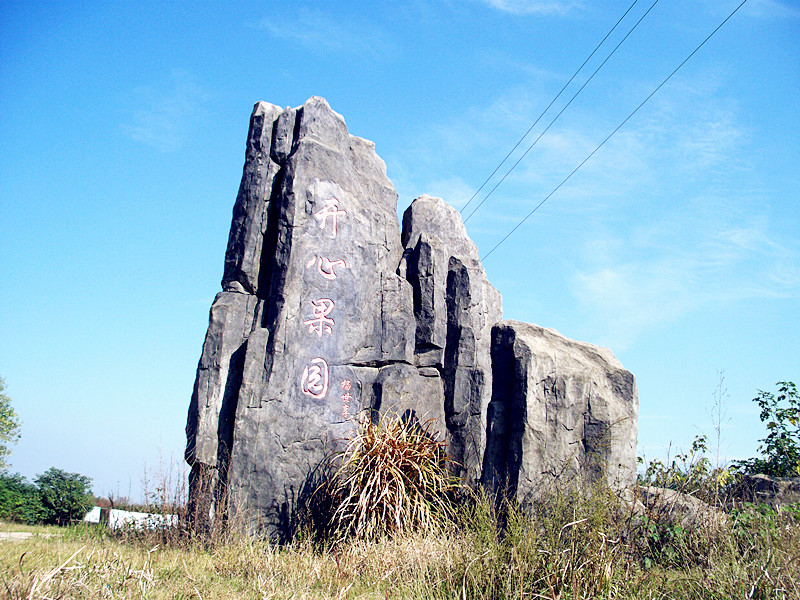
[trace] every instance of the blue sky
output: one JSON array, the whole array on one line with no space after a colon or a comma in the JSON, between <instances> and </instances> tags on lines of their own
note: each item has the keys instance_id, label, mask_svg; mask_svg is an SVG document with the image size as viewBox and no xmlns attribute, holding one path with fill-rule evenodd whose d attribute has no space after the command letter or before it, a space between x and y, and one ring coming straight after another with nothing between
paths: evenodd
<instances>
[{"instance_id":1,"label":"blue sky","mask_svg":"<svg viewBox=\"0 0 800 600\"><path fill-rule=\"evenodd\" d=\"M436 194L461 209L632 2L575 0L411 1L400 3L344 2L73 2L2 2L0 8L0 373L24 425L11 459L12 469L30 477L53 466L91 476L97 494L141 495L142 475L181 461L186 413L211 303L219 287L232 208L241 174L249 113L258 99L293 107L318 94L346 118L350 133L373 140L399 193L399 213L419 194ZM727 391L721 453L725 458L751 457L763 432L752 397L780 380L800 380L800 210L800 4L787 0L751 0L605 145L484 263L490 279L503 295L505 317L552 327L570 337L609 347L638 380L640 399L640 455L663 458L669 448L687 448L696 433L715 435L709 413L722 370ZM483 256L613 131L738 4L739 0L661 0L466 226ZM653 0L639 2L575 82L580 86ZM526 148L556 113L550 111L521 148ZM571 87L555 106L556 112L578 87Z\"/></svg>"}]
</instances>

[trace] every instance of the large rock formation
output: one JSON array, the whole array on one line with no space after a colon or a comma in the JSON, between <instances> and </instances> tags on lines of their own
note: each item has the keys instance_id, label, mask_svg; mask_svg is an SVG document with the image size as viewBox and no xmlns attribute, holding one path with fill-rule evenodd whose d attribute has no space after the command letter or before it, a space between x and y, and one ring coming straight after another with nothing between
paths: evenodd
<instances>
[{"instance_id":1,"label":"large rock formation","mask_svg":"<svg viewBox=\"0 0 800 600\"><path fill-rule=\"evenodd\" d=\"M484 458L484 483L491 492L505 491L523 498L534 497L553 480L570 480L583 473L593 480L602 477L613 488L629 485L635 477L638 399L633 375L622 367L609 350L566 338L553 330L514 321L507 321L494 326L492 356L494 367L494 387L487 417L488 442Z\"/></svg>"},{"instance_id":2,"label":"large rock formation","mask_svg":"<svg viewBox=\"0 0 800 600\"><path fill-rule=\"evenodd\" d=\"M501 297L488 280L458 213L440 199L422 195L404 213L402 233L396 215L397 196L372 143L348 134L344 121L322 98L312 98L301 107L284 109L258 102L251 117L244 172L234 208L222 284L212 308L188 416L186 458L190 465L190 509L197 523L237 515L251 529L279 535L290 527L292 516L314 485L319 465L354 429L356 415L364 409L375 415L389 411L423 420L431 419L446 442L456 473L469 485L483 480L490 489L522 490L539 475L587 464L614 483L629 484L633 479L637 400L633 377L605 350L567 340L555 333L519 323L502 323Z\"/></svg>"}]
</instances>

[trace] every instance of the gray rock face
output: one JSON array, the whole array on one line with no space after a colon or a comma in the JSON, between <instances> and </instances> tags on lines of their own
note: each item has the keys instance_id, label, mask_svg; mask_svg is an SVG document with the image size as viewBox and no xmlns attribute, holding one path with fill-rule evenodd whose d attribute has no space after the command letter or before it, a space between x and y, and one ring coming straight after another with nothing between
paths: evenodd
<instances>
[{"instance_id":1,"label":"gray rock face","mask_svg":"<svg viewBox=\"0 0 800 600\"><path fill-rule=\"evenodd\" d=\"M213 500L203 503L202 519L220 511L244 516L250 529L284 530L297 504L302 501L314 469L354 428L354 417L361 409L399 404L408 409L411 394L424 394L433 416L444 420L440 378L419 373L413 365L415 328L411 285L396 273L402 250L396 212L396 194L371 143L348 134L343 119L320 98L313 98L300 108L283 110L265 103L257 104L252 114L243 177L233 214L221 293L214 302L187 425L187 459L193 467L194 490L215 490ZM199 477L212 480L201 485Z\"/></svg>"},{"instance_id":2,"label":"gray rock face","mask_svg":"<svg viewBox=\"0 0 800 600\"><path fill-rule=\"evenodd\" d=\"M619 488L631 485L635 479L638 398L633 375L624 369L607 349L571 340L550 329L514 321L506 321L494 326L492 356L495 367L493 393L487 416L487 444L484 460L484 483L492 493L516 494L519 498L534 497L554 480L591 479L604 478L611 487Z\"/></svg>"},{"instance_id":3,"label":"gray rock face","mask_svg":"<svg viewBox=\"0 0 800 600\"><path fill-rule=\"evenodd\" d=\"M190 513L199 526L231 517L251 530L276 535L288 532L294 513L315 486L323 460L354 431L359 412L374 419L386 412L433 421L433 428L446 442L457 473L470 485L483 479L495 487L513 477L506 432L520 430L519 417L541 418L541 426L518 437L523 474L554 465L581 443L585 455L608 458L609 477L628 479L635 463L635 385L607 351L594 350L615 368L604 371L581 343L565 341L557 346L558 366L541 410L534 397L505 395L510 370L538 376L525 357L508 348L507 335L497 333L511 327L519 347L534 348L533 335L520 324L491 330L502 318L501 297L490 283L458 213L440 199L422 195L405 212L401 235L396 212L397 195L371 142L349 135L342 117L316 96L297 108L284 109L258 102L251 117L242 180L234 208L220 294L214 299L188 416L186 460L190 463ZM623 442L606 447L603 441L626 406L634 421ZM548 448L538 464L540 447Z\"/></svg>"},{"instance_id":4,"label":"gray rock face","mask_svg":"<svg viewBox=\"0 0 800 600\"><path fill-rule=\"evenodd\" d=\"M679 525L686 530L699 528L710 530L714 530L729 523L727 515L722 511L688 494L669 489L652 486L636 486L633 496L634 500L633 511L649 521L666 525Z\"/></svg>"},{"instance_id":5,"label":"gray rock face","mask_svg":"<svg viewBox=\"0 0 800 600\"><path fill-rule=\"evenodd\" d=\"M271 190L280 167L271 157L272 139L274 122L282 112L277 106L258 102L251 116L244 171L233 213L232 222L225 259L225 267L222 284L224 291L244 292L256 295L258 290L262 247L269 220Z\"/></svg>"}]
</instances>

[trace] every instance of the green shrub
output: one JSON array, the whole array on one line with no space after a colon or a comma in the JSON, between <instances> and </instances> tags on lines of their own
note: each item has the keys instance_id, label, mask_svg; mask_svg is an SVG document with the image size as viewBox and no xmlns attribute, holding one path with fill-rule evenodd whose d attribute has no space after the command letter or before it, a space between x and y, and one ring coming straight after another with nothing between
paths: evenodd
<instances>
[{"instance_id":1,"label":"green shrub","mask_svg":"<svg viewBox=\"0 0 800 600\"><path fill-rule=\"evenodd\" d=\"M20 419L11 405L11 399L3 393L5 386L4 380L0 377L0 472L8 467L7 458L11 452L8 446L17 442L20 436Z\"/></svg>"},{"instance_id":2,"label":"green shrub","mask_svg":"<svg viewBox=\"0 0 800 600\"><path fill-rule=\"evenodd\" d=\"M776 384L778 388L777 396L771 392L760 391L757 397L752 400L761 407L760 420L766 424L768 435L760 441L759 451L763 456L735 462L735 467L747 473L783 477L800 476L800 396L793 382L780 381Z\"/></svg>"},{"instance_id":3,"label":"green shrub","mask_svg":"<svg viewBox=\"0 0 800 600\"><path fill-rule=\"evenodd\" d=\"M41 522L43 518L43 508L39 491L36 486L30 483L21 474L14 474L0 473L0 518L28 524L35 524Z\"/></svg>"},{"instance_id":4,"label":"green shrub","mask_svg":"<svg viewBox=\"0 0 800 600\"><path fill-rule=\"evenodd\" d=\"M650 461L645 472L639 479L639 483L643 485L649 485L676 490L685 493L690 493L699 491L707 481L711 472L710 461L707 455L707 438L703 435L697 435L694 440L689 452L676 454L673 459L666 464L658 459Z\"/></svg>"}]
</instances>

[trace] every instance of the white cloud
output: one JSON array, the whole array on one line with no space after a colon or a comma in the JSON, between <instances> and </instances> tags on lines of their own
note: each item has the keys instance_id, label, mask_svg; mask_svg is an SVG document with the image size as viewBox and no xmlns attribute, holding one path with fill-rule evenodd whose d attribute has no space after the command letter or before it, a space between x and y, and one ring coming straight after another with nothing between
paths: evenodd
<instances>
[{"instance_id":1,"label":"white cloud","mask_svg":"<svg viewBox=\"0 0 800 600\"><path fill-rule=\"evenodd\" d=\"M124 133L134 140L164 152L171 152L180 149L196 129L198 120L205 112L202 105L209 98L191 75L176 70L167 81L147 86L142 86L135 89L130 100L135 107L131 110L127 121L121 127Z\"/></svg>"},{"instance_id":2,"label":"white cloud","mask_svg":"<svg viewBox=\"0 0 800 600\"><path fill-rule=\"evenodd\" d=\"M574 275L573 292L579 304L585 307L596 317L595 322L602 323L604 330L600 336L604 344L619 349L629 346L641 332L666 321L670 321L689 310L694 302L691 292L691 272L683 269L680 260L663 259L650 263L635 262L609 265L592 271L579 271Z\"/></svg>"},{"instance_id":3,"label":"white cloud","mask_svg":"<svg viewBox=\"0 0 800 600\"><path fill-rule=\"evenodd\" d=\"M497 9L502 11L520 15L543 14L549 14L564 15L577 9L582 9L585 3L575 0L482 0L487 4Z\"/></svg>"},{"instance_id":4,"label":"white cloud","mask_svg":"<svg viewBox=\"0 0 800 600\"><path fill-rule=\"evenodd\" d=\"M547 208L571 213L600 212L620 202L633 202L642 190L653 190L666 183L677 195L694 189L698 181L707 181L710 173L728 174L746 167L739 149L749 141L750 131L741 122L736 102L720 96L724 75L702 73L666 87L594 155L580 169L547 203ZM405 164L407 176L427 184L441 179L441 173L462 172L464 163L472 166L476 178L466 183L477 188L539 115L550 98L528 90L514 89L496 97L490 105L472 108L438 126L415 132L407 155L399 158ZM616 86L607 101L611 107L603 114L593 114L598 103L582 107L574 104L536 144L476 215L484 222L515 211L520 218L570 174L652 89L652 84L633 91L624 86ZM550 122L553 112L543 118L481 193L480 201L494 186ZM446 199L460 207L472 194L463 196Z\"/></svg>"},{"instance_id":5,"label":"white cloud","mask_svg":"<svg viewBox=\"0 0 800 600\"><path fill-rule=\"evenodd\" d=\"M563 186L532 219L512 235L491 259L495 261L505 252L509 263L532 246L549 253L548 245L569 239L562 249L550 253L566 270L562 274L577 311L584 312L595 333L590 337L618 350L630 347L643 335L698 310L749 300L800 297L800 247L770 222L769 183L761 180L748 161L750 145L758 142L757 131L742 118L739 104L725 95L727 73L706 71L678 78L663 89ZM534 120L549 98L537 98L534 93L514 90L497 97L489 106L475 107L437 127L414 133L415 149L402 161L408 168L407 175L459 208ZM628 83L608 92L611 109L597 116L576 105L546 135L468 223L469 232L485 253L565 178L652 89L651 84ZM473 207L550 121L546 118L478 197ZM474 178L463 168L466 163L474 171ZM442 173L461 175L443 179ZM518 263L519 272L529 267Z\"/></svg>"},{"instance_id":6,"label":"white cloud","mask_svg":"<svg viewBox=\"0 0 800 600\"><path fill-rule=\"evenodd\" d=\"M459 210L475 192L474 188L458 177L452 177L429 181L426 193L433 196L440 197L457 208Z\"/></svg>"}]
</instances>

